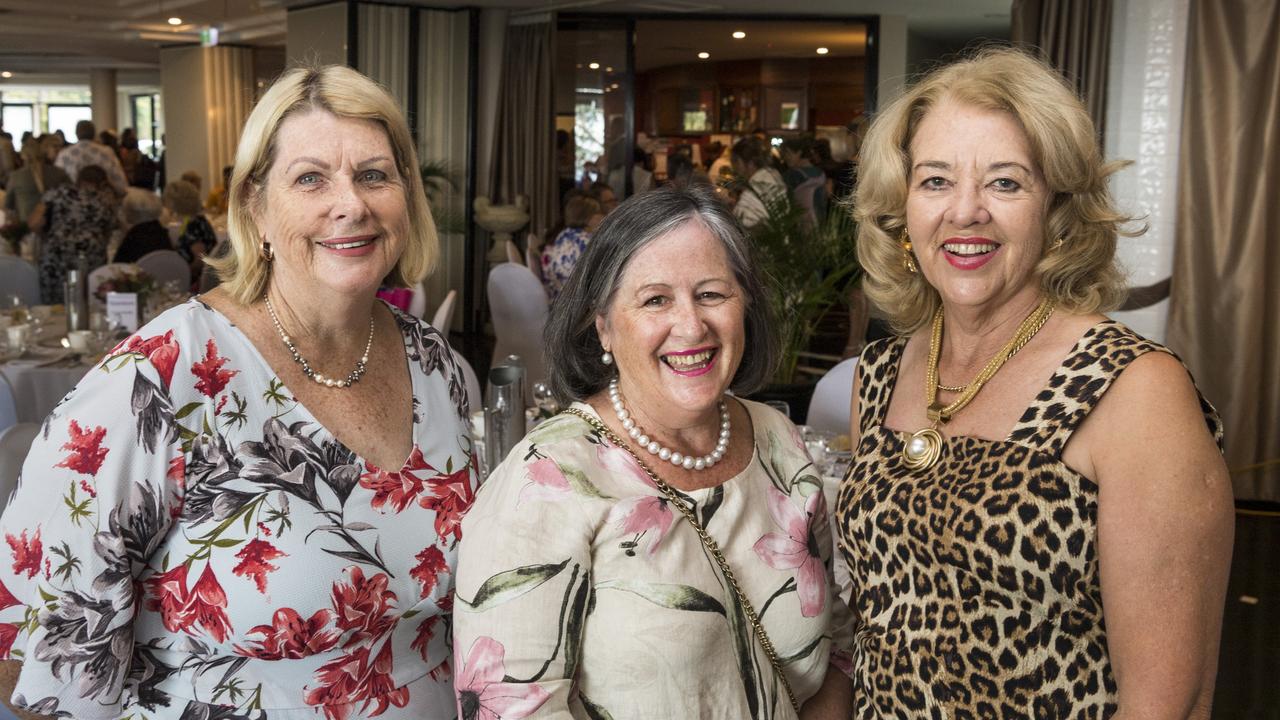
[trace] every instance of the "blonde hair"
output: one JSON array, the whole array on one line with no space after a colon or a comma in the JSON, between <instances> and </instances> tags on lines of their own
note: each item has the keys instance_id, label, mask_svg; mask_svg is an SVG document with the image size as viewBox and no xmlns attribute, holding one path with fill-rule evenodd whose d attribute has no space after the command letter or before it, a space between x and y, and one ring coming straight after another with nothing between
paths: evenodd
<instances>
[{"instance_id":1,"label":"blonde hair","mask_svg":"<svg viewBox=\"0 0 1280 720\"><path fill-rule=\"evenodd\" d=\"M239 302L248 305L264 295L271 267L260 252L261 233L251 213L265 201L265 181L277 154L277 136L282 122L291 115L319 109L340 117L375 121L386 131L405 192L409 232L406 247L385 281L389 286L408 287L424 278L434 267L438 254L438 239L424 191L413 141L401 110L388 92L369 78L343 65L292 68L276 80L259 101L247 119L236 155L229 188L228 213L229 252L221 258L206 257L204 261L215 269L225 289Z\"/></svg>"},{"instance_id":2,"label":"blonde hair","mask_svg":"<svg viewBox=\"0 0 1280 720\"><path fill-rule=\"evenodd\" d=\"M1055 70L1024 52L1010 48L989 47L930 73L877 116L862 145L854 212L858 225L857 255L865 273L863 286L867 296L885 312L896 331L911 335L929 321L942 300L921 274L908 272L901 240L906 230L906 210L911 162L909 147L915 132L930 110L945 100L1012 114L1025 132L1035 161L1045 179L1051 199L1045 226L1045 253L1035 268L1043 294L1069 313L1088 313L1113 309L1125 298L1126 280L1115 259L1117 235L1141 235L1145 227L1129 233L1122 227L1133 219L1116 209L1107 184L1109 176L1129 163L1103 161L1093 123L1080 100ZM1063 240L1060 249L1048 250L1059 237Z\"/></svg>"},{"instance_id":3,"label":"blonde hair","mask_svg":"<svg viewBox=\"0 0 1280 720\"><path fill-rule=\"evenodd\" d=\"M200 214L202 209L199 190L196 185L187 180L179 179L168 183L163 190L162 201L165 207L182 217L193 217Z\"/></svg>"}]
</instances>

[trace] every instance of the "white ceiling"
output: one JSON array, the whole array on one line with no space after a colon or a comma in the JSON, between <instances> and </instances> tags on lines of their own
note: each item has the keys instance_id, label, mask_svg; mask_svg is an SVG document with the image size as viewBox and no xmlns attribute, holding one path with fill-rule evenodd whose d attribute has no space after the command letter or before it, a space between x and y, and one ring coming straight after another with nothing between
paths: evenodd
<instances>
[{"instance_id":1,"label":"white ceiling","mask_svg":"<svg viewBox=\"0 0 1280 720\"><path fill-rule=\"evenodd\" d=\"M198 41L202 25L218 25L222 41L257 46L280 46L284 44L287 7L314 3L312 0L0 0L0 71L13 72L13 78L0 83L29 83L46 81L51 76L86 75L90 68L114 68L126 72L154 73L158 66L160 46ZM1011 0L807 0L803 3L790 3L785 0L468 0L464 2L404 0L403 4L427 7L508 7L517 13L564 12L627 14L688 13L747 18L754 15L793 15L843 17L878 15L905 15L910 32L931 38L956 39L1007 34ZM183 23L175 27L167 23L169 17L180 17Z\"/></svg>"}]
</instances>

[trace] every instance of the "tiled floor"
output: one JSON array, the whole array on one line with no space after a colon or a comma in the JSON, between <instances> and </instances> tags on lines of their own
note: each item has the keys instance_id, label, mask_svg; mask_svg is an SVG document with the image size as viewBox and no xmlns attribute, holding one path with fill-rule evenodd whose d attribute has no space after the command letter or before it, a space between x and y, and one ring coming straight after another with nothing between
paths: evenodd
<instances>
[{"instance_id":1,"label":"tiled floor","mask_svg":"<svg viewBox=\"0 0 1280 720\"><path fill-rule=\"evenodd\" d=\"M1280 720L1280 507L1273 503L1268 507L1253 506L1241 507L1236 519L1236 537L1226 606L1213 716L1214 720Z\"/></svg>"}]
</instances>

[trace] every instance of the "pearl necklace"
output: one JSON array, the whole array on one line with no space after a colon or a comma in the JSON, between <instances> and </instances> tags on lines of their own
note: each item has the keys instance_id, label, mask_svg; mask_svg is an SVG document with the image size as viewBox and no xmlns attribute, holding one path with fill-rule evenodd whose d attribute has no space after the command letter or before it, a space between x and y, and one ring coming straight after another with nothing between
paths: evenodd
<instances>
[{"instance_id":1,"label":"pearl necklace","mask_svg":"<svg viewBox=\"0 0 1280 720\"><path fill-rule=\"evenodd\" d=\"M292 355L294 361L301 365L304 375L319 384L332 388L344 389L359 381L366 371L375 328L374 319L371 313L369 325L369 334L363 354L352 372L344 379L327 378L312 369L308 361L300 354L289 335L285 331L276 313L268 295L264 291L264 299L271 319L280 337Z\"/></svg>"},{"instance_id":2,"label":"pearl necklace","mask_svg":"<svg viewBox=\"0 0 1280 720\"><path fill-rule=\"evenodd\" d=\"M712 466L721 460L727 451L731 433L730 417L725 402L721 399L718 404L721 420L719 437L716 447L710 454L700 457L687 456L681 453L673 451L650 438L636 423L623 403L618 387L618 381L615 377L609 384L608 394L617 418L632 439L651 454L687 470L703 470Z\"/></svg>"}]
</instances>

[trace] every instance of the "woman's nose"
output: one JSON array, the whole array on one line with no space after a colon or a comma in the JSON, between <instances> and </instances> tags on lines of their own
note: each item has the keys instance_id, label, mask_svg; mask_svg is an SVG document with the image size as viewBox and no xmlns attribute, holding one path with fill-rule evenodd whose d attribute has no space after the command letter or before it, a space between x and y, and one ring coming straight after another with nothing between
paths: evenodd
<instances>
[{"instance_id":1,"label":"woman's nose","mask_svg":"<svg viewBox=\"0 0 1280 720\"><path fill-rule=\"evenodd\" d=\"M362 220L368 211L365 199L353 179L344 177L339 177L334 180L334 192L332 196L333 203L330 213L332 219L336 220L357 221Z\"/></svg>"},{"instance_id":2,"label":"woman's nose","mask_svg":"<svg viewBox=\"0 0 1280 720\"><path fill-rule=\"evenodd\" d=\"M987 199L980 187L967 183L957 185L956 191L952 196L952 202L947 214L947 220L956 227L965 227L984 224L990 221L990 215L985 203Z\"/></svg>"},{"instance_id":3,"label":"woman's nose","mask_svg":"<svg viewBox=\"0 0 1280 720\"><path fill-rule=\"evenodd\" d=\"M692 340L701 338L705 333L706 324L702 316L701 308L691 300L679 302L675 310L677 315L674 324L674 329L680 337Z\"/></svg>"}]
</instances>

